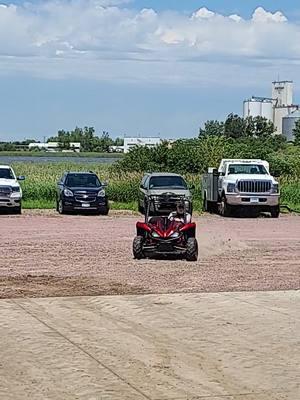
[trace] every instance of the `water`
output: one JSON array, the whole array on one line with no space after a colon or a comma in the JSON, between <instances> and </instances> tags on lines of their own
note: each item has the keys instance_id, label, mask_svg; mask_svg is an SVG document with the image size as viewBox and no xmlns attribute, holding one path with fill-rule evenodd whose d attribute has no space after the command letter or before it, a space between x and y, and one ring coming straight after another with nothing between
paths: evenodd
<instances>
[{"instance_id":1,"label":"water","mask_svg":"<svg viewBox=\"0 0 300 400\"><path fill-rule=\"evenodd\" d=\"M28 163L41 163L39 164L48 163L70 163L87 164L85 163L92 164L111 164L119 160L121 158L89 157L79 157L57 156L50 156L52 155L40 157L36 156L0 156L0 164L9 165L17 162Z\"/></svg>"}]
</instances>

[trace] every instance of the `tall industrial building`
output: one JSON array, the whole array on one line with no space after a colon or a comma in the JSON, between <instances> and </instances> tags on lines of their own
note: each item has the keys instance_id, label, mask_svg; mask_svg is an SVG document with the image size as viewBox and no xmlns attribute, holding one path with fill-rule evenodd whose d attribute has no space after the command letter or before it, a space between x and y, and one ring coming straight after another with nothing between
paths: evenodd
<instances>
[{"instance_id":1,"label":"tall industrial building","mask_svg":"<svg viewBox=\"0 0 300 400\"><path fill-rule=\"evenodd\" d=\"M276 129L276 134L284 134L291 141L292 132L285 132L286 126L290 126L287 123L283 124L284 119L299 109L299 105L293 105L293 81L274 81L272 84L272 98L260 97L253 97L244 101L243 114L244 118L248 116L261 116L266 118L273 122Z\"/></svg>"},{"instance_id":2,"label":"tall industrial building","mask_svg":"<svg viewBox=\"0 0 300 400\"><path fill-rule=\"evenodd\" d=\"M276 81L272 83L272 97L274 105L274 116L273 123L277 130L277 134L283 134L283 118L287 116L297 110L300 107L293 105L293 81Z\"/></svg>"}]
</instances>

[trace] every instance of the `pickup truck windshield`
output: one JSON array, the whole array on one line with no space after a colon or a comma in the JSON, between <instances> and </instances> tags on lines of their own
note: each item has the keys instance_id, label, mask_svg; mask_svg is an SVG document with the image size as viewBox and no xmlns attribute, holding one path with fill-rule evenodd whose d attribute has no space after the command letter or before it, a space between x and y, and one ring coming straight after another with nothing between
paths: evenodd
<instances>
[{"instance_id":1,"label":"pickup truck windshield","mask_svg":"<svg viewBox=\"0 0 300 400\"><path fill-rule=\"evenodd\" d=\"M11 170L12 169L6 168L0 168L0 179L15 179L15 178Z\"/></svg>"},{"instance_id":2,"label":"pickup truck windshield","mask_svg":"<svg viewBox=\"0 0 300 400\"><path fill-rule=\"evenodd\" d=\"M69 174L67 177L65 184L69 187L85 187L96 188L101 187L101 183L96 175L88 174Z\"/></svg>"},{"instance_id":3,"label":"pickup truck windshield","mask_svg":"<svg viewBox=\"0 0 300 400\"><path fill-rule=\"evenodd\" d=\"M156 176L158 177L153 177L150 179L149 186L150 189L169 188L169 187L183 189L187 189L187 186L183 178L178 176Z\"/></svg>"},{"instance_id":4,"label":"pickup truck windshield","mask_svg":"<svg viewBox=\"0 0 300 400\"><path fill-rule=\"evenodd\" d=\"M230 164L228 170L228 174L259 174L263 175L268 174L267 170L266 169L263 165L251 164Z\"/></svg>"}]
</instances>

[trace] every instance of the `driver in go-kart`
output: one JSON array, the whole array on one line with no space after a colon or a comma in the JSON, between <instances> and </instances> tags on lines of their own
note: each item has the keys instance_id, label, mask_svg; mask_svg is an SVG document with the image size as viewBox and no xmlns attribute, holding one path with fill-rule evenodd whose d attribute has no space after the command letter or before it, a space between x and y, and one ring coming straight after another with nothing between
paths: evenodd
<instances>
[{"instance_id":1,"label":"driver in go-kart","mask_svg":"<svg viewBox=\"0 0 300 400\"><path fill-rule=\"evenodd\" d=\"M191 216L188 212L184 213L184 205L182 204L177 204L176 211L170 213L168 217L169 220L172 221L184 223L190 223L191 221Z\"/></svg>"}]
</instances>

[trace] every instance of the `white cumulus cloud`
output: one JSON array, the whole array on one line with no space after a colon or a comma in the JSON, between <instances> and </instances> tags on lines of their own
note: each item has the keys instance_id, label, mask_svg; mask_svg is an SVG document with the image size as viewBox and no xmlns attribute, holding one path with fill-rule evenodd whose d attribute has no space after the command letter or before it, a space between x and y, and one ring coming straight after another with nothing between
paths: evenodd
<instances>
[{"instance_id":1,"label":"white cumulus cloud","mask_svg":"<svg viewBox=\"0 0 300 400\"><path fill-rule=\"evenodd\" d=\"M54 78L73 77L119 81L130 81L152 83L170 82L176 84L182 82L197 84L216 82L220 79L227 82L264 79L267 77L288 74L287 78L291 78L300 64L300 26L288 20L281 11L272 13L259 6L248 20L236 14L225 16L203 7L190 15L172 12L157 12L151 9L136 10L127 6L128 0L47 0L42 2L34 3L26 2L22 5L0 5L0 74L24 73L39 77Z\"/></svg>"},{"instance_id":2,"label":"white cumulus cloud","mask_svg":"<svg viewBox=\"0 0 300 400\"><path fill-rule=\"evenodd\" d=\"M262 7L258 7L255 11L253 15L252 20L256 22L260 22L264 23L269 22L278 22L278 23L287 21L287 19L283 14L282 12L278 11L274 13L268 12L264 9Z\"/></svg>"},{"instance_id":3,"label":"white cumulus cloud","mask_svg":"<svg viewBox=\"0 0 300 400\"><path fill-rule=\"evenodd\" d=\"M216 14L213 12L209 10L205 7L202 8L193 13L191 18L194 19L209 19L213 18Z\"/></svg>"}]
</instances>

